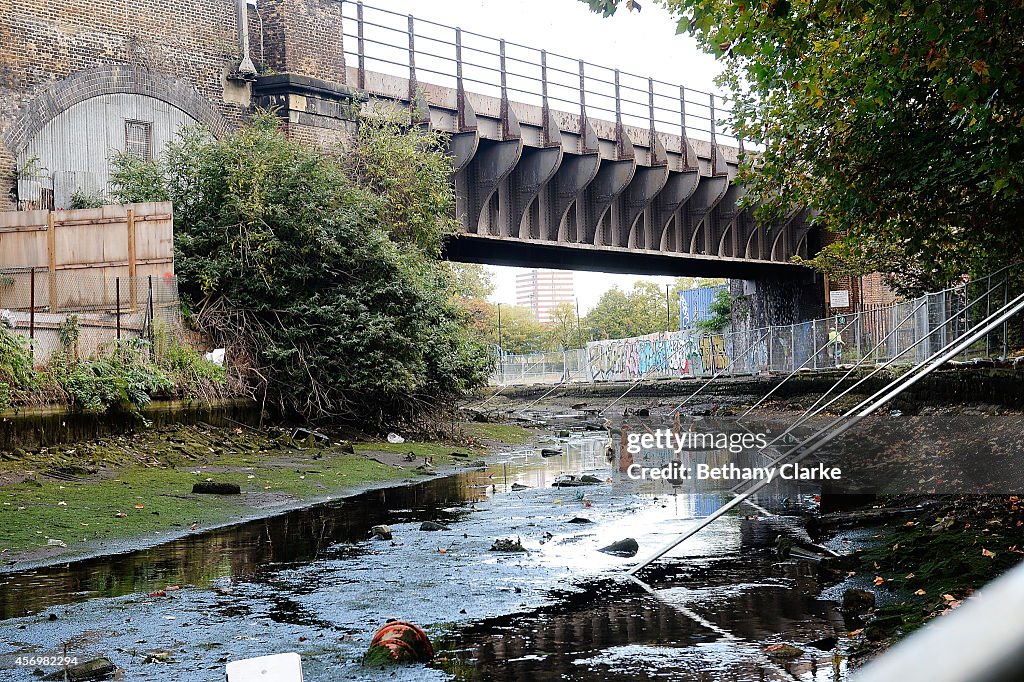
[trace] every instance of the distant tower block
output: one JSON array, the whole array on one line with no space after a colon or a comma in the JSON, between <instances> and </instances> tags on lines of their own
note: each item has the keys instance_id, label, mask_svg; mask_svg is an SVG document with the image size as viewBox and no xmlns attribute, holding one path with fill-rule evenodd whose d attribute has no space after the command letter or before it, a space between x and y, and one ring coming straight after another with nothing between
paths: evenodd
<instances>
[{"instance_id":1,"label":"distant tower block","mask_svg":"<svg viewBox=\"0 0 1024 682\"><path fill-rule=\"evenodd\" d=\"M575 304L574 273L569 270L550 270L533 268L516 274L516 299L517 305L529 308L541 323L549 323L552 319L552 310L561 303Z\"/></svg>"}]
</instances>

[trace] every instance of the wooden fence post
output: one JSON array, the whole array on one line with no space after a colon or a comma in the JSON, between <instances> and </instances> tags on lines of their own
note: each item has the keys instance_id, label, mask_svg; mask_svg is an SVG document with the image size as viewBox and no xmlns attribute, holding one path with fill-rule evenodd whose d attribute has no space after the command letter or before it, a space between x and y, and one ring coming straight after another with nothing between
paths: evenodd
<instances>
[{"instance_id":1,"label":"wooden fence post","mask_svg":"<svg viewBox=\"0 0 1024 682\"><path fill-rule=\"evenodd\" d=\"M128 268L130 299L130 309L133 313L137 306L137 294L136 269L137 265L136 248L135 211L132 207L127 210L127 237L128 259Z\"/></svg>"},{"instance_id":2,"label":"wooden fence post","mask_svg":"<svg viewBox=\"0 0 1024 682\"><path fill-rule=\"evenodd\" d=\"M53 313L57 312L56 260L55 221L53 211L49 211L47 218L47 243L48 265L49 312Z\"/></svg>"}]
</instances>

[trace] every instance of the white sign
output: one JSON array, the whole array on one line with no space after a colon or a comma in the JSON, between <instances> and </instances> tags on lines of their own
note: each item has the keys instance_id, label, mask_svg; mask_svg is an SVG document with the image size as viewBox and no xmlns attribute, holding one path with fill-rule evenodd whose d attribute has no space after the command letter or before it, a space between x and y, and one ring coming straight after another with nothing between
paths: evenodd
<instances>
[{"instance_id":1,"label":"white sign","mask_svg":"<svg viewBox=\"0 0 1024 682\"><path fill-rule=\"evenodd\" d=\"M849 290L834 290L829 292L829 304L831 308L846 308L850 307L850 294Z\"/></svg>"},{"instance_id":2,"label":"white sign","mask_svg":"<svg viewBox=\"0 0 1024 682\"><path fill-rule=\"evenodd\" d=\"M226 670L228 682L303 682L301 659L298 653L286 653L234 661L227 663Z\"/></svg>"}]
</instances>

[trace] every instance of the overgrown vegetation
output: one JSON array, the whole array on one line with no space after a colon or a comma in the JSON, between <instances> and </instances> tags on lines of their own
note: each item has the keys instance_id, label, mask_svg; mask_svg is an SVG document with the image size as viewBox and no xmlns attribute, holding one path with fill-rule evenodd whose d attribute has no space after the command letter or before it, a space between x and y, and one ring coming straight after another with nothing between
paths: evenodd
<instances>
[{"instance_id":1,"label":"overgrown vegetation","mask_svg":"<svg viewBox=\"0 0 1024 682\"><path fill-rule=\"evenodd\" d=\"M414 418L451 403L454 397L484 382L491 365L490 352L467 332L465 314L453 301L452 275L437 260L443 238L454 230L454 192L449 179L451 169L441 136L394 115L362 119L353 142L329 155L287 139L273 114L262 113L236 132L216 141L199 128L187 128L151 163L124 154L115 160L112 184L118 201L172 200L175 204L176 269L180 286L200 328L228 350L229 364L256 398L280 412L312 419L341 418L376 424Z\"/></svg>"},{"instance_id":2,"label":"overgrown vegetation","mask_svg":"<svg viewBox=\"0 0 1024 682\"><path fill-rule=\"evenodd\" d=\"M697 321L694 326L699 332L712 334L720 332L730 323L732 311L732 300L728 288L723 288L716 292L708 309L709 315L706 319Z\"/></svg>"},{"instance_id":3,"label":"overgrown vegetation","mask_svg":"<svg viewBox=\"0 0 1024 682\"><path fill-rule=\"evenodd\" d=\"M18 396L29 388L34 378L33 374L31 354L27 343L23 337L10 331L0 324L0 411L8 409Z\"/></svg>"}]
</instances>

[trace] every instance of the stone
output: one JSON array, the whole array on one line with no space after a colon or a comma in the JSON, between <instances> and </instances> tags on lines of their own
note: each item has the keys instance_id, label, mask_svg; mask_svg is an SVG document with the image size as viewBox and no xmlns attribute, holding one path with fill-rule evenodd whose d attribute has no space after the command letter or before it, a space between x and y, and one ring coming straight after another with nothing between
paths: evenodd
<instances>
[{"instance_id":1,"label":"stone","mask_svg":"<svg viewBox=\"0 0 1024 682\"><path fill-rule=\"evenodd\" d=\"M636 540L632 538L627 538L611 544L598 550L603 553L627 558L634 557L639 550L639 546Z\"/></svg>"},{"instance_id":2,"label":"stone","mask_svg":"<svg viewBox=\"0 0 1024 682\"><path fill-rule=\"evenodd\" d=\"M421 523L420 530L423 531L446 531L451 529L446 525L431 521L425 521Z\"/></svg>"},{"instance_id":3,"label":"stone","mask_svg":"<svg viewBox=\"0 0 1024 682\"><path fill-rule=\"evenodd\" d=\"M100 657L56 671L47 675L42 679L49 680L68 680L68 682L89 682L107 679L115 674L116 668L110 660L104 657Z\"/></svg>"},{"instance_id":4,"label":"stone","mask_svg":"<svg viewBox=\"0 0 1024 682\"><path fill-rule=\"evenodd\" d=\"M804 651L797 647L787 644L776 644L766 647L764 650L769 657L781 659L792 659L803 655Z\"/></svg>"},{"instance_id":5,"label":"stone","mask_svg":"<svg viewBox=\"0 0 1024 682\"><path fill-rule=\"evenodd\" d=\"M858 613L866 611L874 607L876 600L875 594L869 590L853 588L849 588L843 593L842 607L845 612Z\"/></svg>"},{"instance_id":6,"label":"stone","mask_svg":"<svg viewBox=\"0 0 1024 682\"><path fill-rule=\"evenodd\" d=\"M518 483L513 483L511 487L511 491L519 491L529 489L532 487L530 486Z\"/></svg>"},{"instance_id":7,"label":"stone","mask_svg":"<svg viewBox=\"0 0 1024 682\"><path fill-rule=\"evenodd\" d=\"M371 535L377 539L389 541L393 539L392 531L388 525L381 524L373 526L370 531Z\"/></svg>"},{"instance_id":8,"label":"stone","mask_svg":"<svg viewBox=\"0 0 1024 682\"><path fill-rule=\"evenodd\" d=\"M575 517L566 522L568 523L577 524L589 524L593 522L591 520L583 517Z\"/></svg>"},{"instance_id":9,"label":"stone","mask_svg":"<svg viewBox=\"0 0 1024 682\"><path fill-rule=\"evenodd\" d=\"M236 495L241 493L240 485L236 484L220 482L206 481L193 484L192 494L207 494L230 495Z\"/></svg>"}]
</instances>

